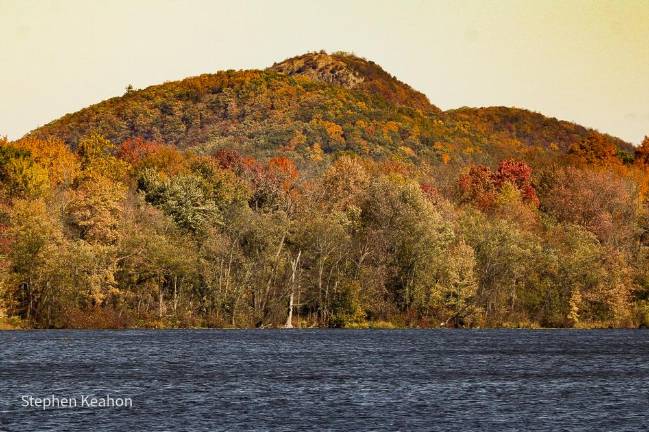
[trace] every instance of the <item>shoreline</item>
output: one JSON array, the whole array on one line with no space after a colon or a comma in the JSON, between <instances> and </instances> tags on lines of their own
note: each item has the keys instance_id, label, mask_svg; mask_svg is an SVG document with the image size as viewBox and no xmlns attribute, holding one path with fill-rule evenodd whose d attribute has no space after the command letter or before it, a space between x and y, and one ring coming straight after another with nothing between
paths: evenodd
<instances>
[{"instance_id":1,"label":"shoreline","mask_svg":"<svg viewBox=\"0 0 649 432\"><path fill-rule=\"evenodd\" d=\"M447 331L496 331L500 330L517 331L586 331L599 330L603 331L612 330L631 330L646 331L648 328L640 327L578 327L574 328L562 327L483 327L461 328L433 327L406 327L374 328L370 327L364 328L347 328L323 327L293 328L271 327L264 328L244 327L176 327L161 328L139 327L115 328L16 328L1 327L0 332L19 332L72 331L145 331L154 332L177 331L279 331L294 331L298 332L303 331L323 330L342 331L394 331L413 330L428 331L432 330Z\"/></svg>"}]
</instances>

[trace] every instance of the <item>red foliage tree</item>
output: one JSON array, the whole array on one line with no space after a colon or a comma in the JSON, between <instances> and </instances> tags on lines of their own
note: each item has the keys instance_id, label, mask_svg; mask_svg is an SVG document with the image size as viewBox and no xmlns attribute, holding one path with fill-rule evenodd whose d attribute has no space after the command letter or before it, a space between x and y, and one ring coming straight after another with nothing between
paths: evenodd
<instances>
[{"instance_id":1,"label":"red foliage tree","mask_svg":"<svg viewBox=\"0 0 649 432\"><path fill-rule=\"evenodd\" d=\"M158 142L145 140L142 138L138 137L124 141L118 149L118 156L122 159L128 162L137 169L144 168L153 168L171 175L175 175L184 169L184 158L180 151L174 146L170 145L162 144Z\"/></svg>"},{"instance_id":2,"label":"red foliage tree","mask_svg":"<svg viewBox=\"0 0 649 432\"><path fill-rule=\"evenodd\" d=\"M227 149L219 149L212 155L218 162L220 167L224 169L231 169L236 172L242 167L243 162L243 158L239 152L235 150Z\"/></svg>"},{"instance_id":3,"label":"red foliage tree","mask_svg":"<svg viewBox=\"0 0 649 432\"><path fill-rule=\"evenodd\" d=\"M521 193L523 200L532 204L537 208L539 205L539 200L535 190L531 182L532 169L525 162L513 160L505 160L500 162L498 169L494 177L495 188L500 189L504 183L509 182L518 189Z\"/></svg>"},{"instance_id":4,"label":"red foliage tree","mask_svg":"<svg viewBox=\"0 0 649 432\"><path fill-rule=\"evenodd\" d=\"M152 141L148 141L140 137L130 138L122 143L118 150L118 157L119 157L132 165L137 166L145 157L147 155L156 151L162 144Z\"/></svg>"},{"instance_id":5,"label":"red foliage tree","mask_svg":"<svg viewBox=\"0 0 649 432\"><path fill-rule=\"evenodd\" d=\"M539 200L532 182L532 170L525 162L513 160L505 160L500 162L497 170L495 173L488 167L481 165L475 165L471 166L468 172L459 177L459 186L463 200L474 203L479 208L485 210L490 208L495 204L495 200L498 193L502 188L504 184L509 183L521 192L522 200L538 208L539 204Z\"/></svg>"},{"instance_id":6,"label":"red foliage tree","mask_svg":"<svg viewBox=\"0 0 649 432\"><path fill-rule=\"evenodd\" d=\"M273 179L280 184L283 190L287 191L291 189L299 175L298 171L293 161L285 157L277 157L270 159L268 165L268 175Z\"/></svg>"},{"instance_id":7,"label":"red foliage tree","mask_svg":"<svg viewBox=\"0 0 649 432\"><path fill-rule=\"evenodd\" d=\"M485 210L493 206L496 196L496 188L494 182L494 175L490 168L483 165L474 165L470 167L468 172L460 176L459 183L459 187L464 201L472 202L478 207Z\"/></svg>"},{"instance_id":8,"label":"red foliage tree","mask_svg":"<svg viewBox=\"0 0 649 432\"><path fill-rule=\"evenodd\" d=\"M433 203L438 201L441 196L441 195L436 187L429 183L421 183L420 188L423 193L429 201L433 202Z\"/></svg>"}]
</instances>

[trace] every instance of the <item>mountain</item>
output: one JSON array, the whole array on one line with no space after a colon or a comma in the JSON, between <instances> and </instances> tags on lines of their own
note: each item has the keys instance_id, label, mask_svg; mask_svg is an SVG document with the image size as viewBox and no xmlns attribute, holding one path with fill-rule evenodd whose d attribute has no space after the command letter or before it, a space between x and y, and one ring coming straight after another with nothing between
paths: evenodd
<instances>
[{"instance_id":1,"label":"mountain","mask_svg":"<svg viewBox=\"0 0 649 432\"><path fill-rule=\"evenodd\" d=\"M505 157L540 151L555 155L567 153L570 148L595 135L607 144L628 152L632 151L632 145L619 139L570 123L520 109L500 107L488 108L465 108L444 112L430 103L424 95L398 80L373 62L345 53L328 54L320 52L301 55L273 65L266 70L228 71L203 75L132 91L65 116L31 132L30 136L40 137L51 136L60 137L74 148L81 137L95 130L117 144L135 136L184 148L194 147L207 152L226 147L257 155L288 152L299 158L307 156L316 147L326 153L351 152L376 158L395 157L431 161L452 160L494 163Z\"/></svg>"},{"instance_id":2,"label":"mountain","mask_svg":"<svg viewBox=\"0 0 649 432\"><path fill-rule=\"evenodd\" d=\"M23 327L398 327L488 327L649 327L649 137L637 148L615 137L524 109L501 107L469 108L441 111L424 96L371 62L349 54L317 52L291 58L262 70L224 71L134 90L55 120L17 141L0 140L0 317Z\"/></svg>"}]
</instances>

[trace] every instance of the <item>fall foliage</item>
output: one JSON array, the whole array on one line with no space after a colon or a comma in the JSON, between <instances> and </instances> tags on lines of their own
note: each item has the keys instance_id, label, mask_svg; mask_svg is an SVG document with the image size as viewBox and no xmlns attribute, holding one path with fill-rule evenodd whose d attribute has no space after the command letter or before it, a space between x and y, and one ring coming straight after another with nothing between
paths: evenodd
<instances>
[{"instance_id":1,"label":"fall foliage","mask_svg":"<svg viewBox=\"0 0 649 432\"><path fill-rule=\"evenodd\" d=\"M15 141L0 139L0 307L30 327L168 327L191 326L263 327L285 325L288 315L294 326L363 327L382 320L400 326L649 326L649 214L647 206L649 141L636 148L614 137L528 111L498 107L441 112L422 95L368 61L346 54L310 53L259 71L226 71L132 91L57 120Z\"/></svg>"}]
</instances>

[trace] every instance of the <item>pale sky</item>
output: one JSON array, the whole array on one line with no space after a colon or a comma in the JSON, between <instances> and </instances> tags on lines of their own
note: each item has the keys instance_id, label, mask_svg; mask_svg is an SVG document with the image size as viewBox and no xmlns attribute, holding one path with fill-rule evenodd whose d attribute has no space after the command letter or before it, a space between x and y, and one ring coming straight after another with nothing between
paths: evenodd
<instances>
[{"instance_id":1,"label":"pale sky","mask_svg":"<svg viewBox=\"0 0 649 432\"><path fill-rule=\"evenodd\" d=\"M372 60L426 95L439 108L500 105L522 107L598 129L638 144L649 131L649 0L588 1L566 0L485 0L481 1L371 0L284 1L96 0L0 0L0 134L15 138L58 117L110 97L121 95L129 83L138 88L195 75L227 69L263 68L291 56L320 49L349 51Z\"/></svg>"}]
</instances>

